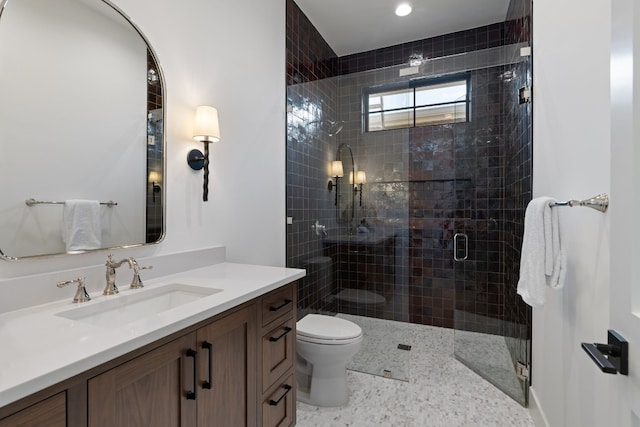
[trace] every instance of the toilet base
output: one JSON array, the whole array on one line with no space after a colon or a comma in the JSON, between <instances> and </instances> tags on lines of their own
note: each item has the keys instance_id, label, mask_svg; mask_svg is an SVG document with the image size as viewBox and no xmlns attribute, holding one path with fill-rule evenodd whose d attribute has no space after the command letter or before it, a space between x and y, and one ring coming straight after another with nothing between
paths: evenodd
<instances>
[{"instance_id":1,"label":"toilet base","mask_svg":"<svg viewBox=\"0 0 640 427\"><path fill-rule=\"evenodd\" d=\"M336 364L323 366L313 366L313 373L310 377L301 372L298 373L299 378L303 380L298 382L297 399L301 402L316 406L327 407L336 407L346 405L349 399L349 391L346 379L346 365L338 366ZM308 384L308 388L303 386Z\"/></svg>"}]
</instances>

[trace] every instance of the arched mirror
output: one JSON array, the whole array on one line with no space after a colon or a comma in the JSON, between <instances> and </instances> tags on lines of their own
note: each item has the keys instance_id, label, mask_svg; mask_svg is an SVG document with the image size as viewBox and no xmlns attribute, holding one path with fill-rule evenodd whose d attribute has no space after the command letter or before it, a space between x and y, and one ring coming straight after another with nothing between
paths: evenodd
<instances>
[{"instance_id":1,"label":"arched mirror","mask_svg":"<svg viewBox=\"0 0 640 427\"><path fill-rule=\"evenodd\" d=\"M152 49L136 27L109 2L97 0L22 0L9 2L0 0L0 180L3 184L0 211L0 258L11 259L66 253L80 253L88 250L135 246L158 242L164 236L164 122L162 74ZM68 207L79 200L98 206L93 212L94 243L71 250L63 235L68 231Z\"/></svg>"},{"instance_id":2,"label":"arched mirror","mask_svg":"<svg viewBox=\"0 0 640 427\"><path fill-rule=\"evenodd\" d=\"M338 189L337 214L337 222L343 224L350 224L354 217L354 165L353 154L350 146L344 143L339 145L336 156L336 159L342 161L344 175Z\"/></svg>"}]
</instances>

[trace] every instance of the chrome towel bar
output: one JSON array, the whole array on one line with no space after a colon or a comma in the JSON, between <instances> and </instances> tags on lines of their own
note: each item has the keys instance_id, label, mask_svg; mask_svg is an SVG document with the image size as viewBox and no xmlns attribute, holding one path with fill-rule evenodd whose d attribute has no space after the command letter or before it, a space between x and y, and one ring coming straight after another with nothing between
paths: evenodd
<instances>
[{"instance_id":1,"label":"chrome towel bar","mask_svg":"<svg viewBox=\"0 0 640 427\"><path fill-rule=\"evenodd\" d=\"M38 204L63 204L66 202L62 201L43 201L35 200L34 198L30 198L25 201L26 206L32 206ZM100 205L105 205L110 207L119 205L118 204L118 203L113 201L110 201L106 202L100 202Z\"/></svg>"},{"instance_id":2,"label":"chrome towel bar","mask_svg":"<svg viewBox=\"0 0 640 427\"><path fill-rule=\"evenodd\" d=\"M609 198L607 194L601 194L591 198L583 200L570 200L561 202L557 201L548 203L551 207L562 206L568 206L572 207L581 206L589 207L604 213L608 209L609 203Z\"/></svg>"}]
</instances>

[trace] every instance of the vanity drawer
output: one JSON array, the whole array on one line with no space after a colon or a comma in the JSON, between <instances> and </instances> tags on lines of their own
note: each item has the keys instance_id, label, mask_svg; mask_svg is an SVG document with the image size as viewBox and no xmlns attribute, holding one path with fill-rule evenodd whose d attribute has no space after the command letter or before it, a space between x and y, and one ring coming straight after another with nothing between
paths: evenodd
<instances>
[{"instance_id":1,"label":"vanity drawer","mask_svg":"<svg viewBox=\"0 0 640 427\"><path fill-rule=\"evenodd\" d=\"M295 386L292 374L272 388L263 401L262 406L262 427L288 426L293 425L294 421L295 407L296 402L295 397Z\"/></svg>"},{"instance_id":2,"label":"vanity drawer","mask_svg":"<svg viewBox=\"0 0 640 427\"><path fill-rule=\"evenodd\" d=\"M295 303L294 293L295 289L294 283L272 292L262 298L262 326L265 326L272 321L285 314L291 312Z\"/></svg>"},{"instance_id":3,"label":"vanity drawer","mask_svg":"<svg viewBox=\"0 0 640 427\"><path fill-rule=\"evenodd\" d=\"M295 356L295 341L296 337L295 326L295 319L290 318L283 323L265 333L262 338L262 380L263 387L262 392L266 392L269 387L281 376L288 370L293 367Z\"/></svg>"}]
</instances>

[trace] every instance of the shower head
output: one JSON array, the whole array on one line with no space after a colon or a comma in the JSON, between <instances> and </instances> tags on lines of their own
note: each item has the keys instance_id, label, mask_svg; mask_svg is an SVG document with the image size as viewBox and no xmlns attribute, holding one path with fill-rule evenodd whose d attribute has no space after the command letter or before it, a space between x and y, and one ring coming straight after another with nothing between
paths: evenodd
<instances>
[{"instance_id":1,"label":"shower head","mask_svg":"<svg viewBox=\"0 0 640 427\"><path fill-rule=\"evenodd\" d=\"M306 124L308 126L314 124L318 124L322 125L327 124L326 131L329 136L334 136L341 132L345 123L344 121L334 121L326 119L327 120L322 120L312 121Z\"/></svg>"},{"instance_id":2,"label":"shower head","mask_svg":"<svg viewBox=\"0 0 640 427\"><path fill-rule=\"evenodd\" d=\"M327 130L328 135L330 136L334 136L338 134L343 128L344 124L344 121L340 121L336 122L328 121L330 124L329 128Z\"/></svg>"}]
</instances>

